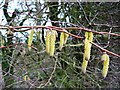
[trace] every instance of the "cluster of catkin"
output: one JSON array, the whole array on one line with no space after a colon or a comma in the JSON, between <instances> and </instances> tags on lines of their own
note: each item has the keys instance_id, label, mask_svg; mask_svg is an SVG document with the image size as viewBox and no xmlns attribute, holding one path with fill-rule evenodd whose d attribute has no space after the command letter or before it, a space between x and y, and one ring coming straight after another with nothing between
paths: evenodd
<instances>
[{"instance_id":1,"label":"cluster of catkin","mask_svg":"<svg viewBox=\"0 0 120 90\"><path fill-rule=\"evenodd\" d=\"M86 73L86 69L88 64L89 58L90 60L91 49L92 43L91 43L93 40L93 33L91 32L85 32L85 36L84 47L84 52L82 65L82 69L83 73ZM101 61L103 61L103 64L102 75L104 78L108 75L107 74L109 66L109 56L104 52L101 58Z\"/></svg>"},{"instance_id":2,"label":"cluster of catkin","mask_svg":"<svg viewBox=\"0 0 120 90\"><path fill-rule=\"evenodd\" d=\"M54 56L55 48L55 44L57 33L55 30L50 30L46 32L46 51L50 56Z\"/></svg>"},{"instance_id":3,"label":"cluster of catkin","mask_svg":"<svg viewBox=\"0 0 120 90\"><path fill-rule=\"evenodd\" d=\"M46 51L50 56L54 56L55 48L55 43L57 35L57 31L55 30L49 30L47 31L46 32L46 42L45 40L46 46ZM70 35L66 33L64 33L68 31L64 30L64 32L62 32L61 31L60 39L59 50L62 50L64 44L66 44L67 40L69 36ZM33 39L34 31L35 33L34 29L32 30L31 30L28 40L28 49L31 50L31 47Z\"/></svg>"},{"instance_id":4,"label":"cluster of catkin","mask_svg":"<svg viewBox=\"0 0 120 90\"><path fill-rule=\"evenodd\" d=\"M55 30L50 30L46 32L46 51L50 56L54 56L55 48L55 44L57 33ZM62 50L64 44L66 44L67 40L69 36L69 35L63 32L61 32L60 39L59 50ZM67 31L66 30L66 32L67 32Z\"/></svg>"},{"instance_id":5,"label":"cluster of catkin","mask_svg":"<svg viewBox=\"0 0 120 90\"><path fill-rule=\"evenodd\" d=\"M85 74L86 73L86 69L88 64L89 58L90 60L91 49L92 43L91 43L93 40L93 33L91 32L85 32L84 48L83 60L82 65L82 70ZM57 35L57 31L53 30L48 30L46 33L46 51L50 56L54 56L55 48L55 43ZM104 52L101 58L101 59L103 62L102 76L105 78L107 75L108 70L109 66L109 56ZM68 35L66 29L63 33L62 31L60 37L59 50L61 51L64 45L64 43L65 45L69 36L69 33ZM29 50L31 50L31 46L33 38L34 30L31 30L28 40L28 46Z\"/></svg>"}]
</instances>

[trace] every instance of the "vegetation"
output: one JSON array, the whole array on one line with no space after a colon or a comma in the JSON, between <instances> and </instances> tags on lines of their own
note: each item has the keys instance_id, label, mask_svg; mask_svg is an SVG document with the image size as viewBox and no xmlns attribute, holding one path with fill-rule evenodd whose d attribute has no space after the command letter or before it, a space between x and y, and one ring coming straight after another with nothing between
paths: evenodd
<instances>
[{"instance_id":1,"label":"vegetation","mask_svg":"<svg viewBox=\"0 0 120 90\"><path fill-rule=\"evenodd\" d=\"M4 16L1 21L0 28L1 29L0 38L0 88L50 88L54 87L61 88L78 88L82 89L87 88L118 88L120 84L120 49L119 50L120 44L120 22L119 24L120 16L119 18L120 12L120 2L113 3L97 2L76 2L72 3L68 2L54 2L28 1L16 1L17 6L14 8L12 7L13 1L5 0L1 2L1 6L3 11ZM10 11L10 9L14 9L14 11ZM6 34L3 33L6 32Z\"/></svg>"}]
</instances>

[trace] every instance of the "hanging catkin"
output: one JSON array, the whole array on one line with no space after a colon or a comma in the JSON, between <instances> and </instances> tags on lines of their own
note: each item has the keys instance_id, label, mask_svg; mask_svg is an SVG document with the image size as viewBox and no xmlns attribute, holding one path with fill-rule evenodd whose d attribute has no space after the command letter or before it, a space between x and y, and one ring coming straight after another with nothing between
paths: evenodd
<instances>
[{"instance_id":1,"label":"hanging catkin","mask_svg":"<svg viewBox=\"0 0 120 90\"><path fill-rule=\"evenodd\" d=\"M31 50L31 46L33 38L34 30L31 30L28 40L28 46L29 50Z\"/></svg>"},{"instance_id":2,"label":"hanging catkin","mask_svg":"<svg viewBox=\"0 0 120 90\"><path fill-rule=\"evenodd\" d=\"M89 41L92 42L93 40L93 33L91 32L89 32ZM92 44L90 42L90 48Z\"/></svg>"},{"instance_id":3,"label":"hanging catkin","mask_svg":"<svg viewBox=\"0 0 120 90\"><path fill-rule=\"evenodd\" d=\"M105 78L107 76L109 65L109 57L105 52L102 56L101 61L102 59L103 63L102 76Z\"/></svg>"},{"instance_id":4,"label":"hanging catkin","mask_svg":"<svg viewBox=\"0 0 120 90\"><path fill-rule=\"evenodd\" d=\"M85 74L86 73L86 69L88 64L88 60L90 59L91 49L92 44L90 42L94 41L93 40L93 33L91 32L85 32L85 36L84 47L84 53L83 57L82 70Z\"/></svg>"},{"instance_id":5,"label":"hanging catkin","mask_svg":"<svg viewBox=\"0 0 120 90\"><path fill-rule=\"evenodd\" d=\"M31 78L27 75L24 76L24 81L29 81L30 79Z\"/></svg>"},{"instance_id":6,"label":"hanging catkin","mask_svg":"<svg viewBox=\"0 0 120 90\"><path fill-rule=\"evenodd\" d=\"M85 60L87 60L87 62L90 58L91 47L88 39L85 39L85 41L84 52Z\"/></svg>"},{"instance_id":7,"label":"hanging catkin","mask_svg":"<svg viewBox=\"0 0 120 90\"><path fill-rule=\"evenodd\" d=\"M46 44L46 51L49 55L50 49L50 41L51 31L47 31L46 34L46 42L45 40Z\"/></svg>"},{"instance_id":8,"label":"hanging catkin","mask_svg":"<svg viewBox=\"0 0 120 90\"><path fill-rule=\"evenodd\" d=\"M60 40L59 50L62 50L64 43L65 45L69 36L69 34L62 32L61 31ZM64 30L64 31L68 32L65 30Z\"/></svg>"},{"instance_id":9,"label":"hanging catkin","mask_svg":"<svg viewBox=\"0 0 120 90\"><path fill-rule=\"evenodd\" d=\"M84 57L83 57L82 70L83 73L86 73L86 69L88 64L88 61L84 59L86 58Z\"/></svg>"},{"instance_id":10,"label":"hanging catkin","mask_svg":"<svg viewBox=\"0 0 120 90\"><path fill-rule=\"evenodd\" d=\"M64 36L65 36L63 32L62 32L60 36L60 39L59 50L62 50L64 42Z\"/></svg>"},{"instance_id":11,"label":"hanging catkin","mask_svg":"<svg viewBox=\"0 0 120 90\"><path fill-rule=\"evenodd\" d=\"M57 33L55 30L50 30L46 32L46 51L50 56L54 56L55 48L55 44Z\"/></svg>"},{"instance_id":12,"label":"hanging catkin","mask_svg":"<svg viewBox=\"0 0 120 90\"><path fill-rule=\"evenodd\" d=\"M55 51L55 47L56 35L56 31L51 31L50 42L50 56L53 56Z\"/></svg>"},{"instance_id":13,"label":"hanging catkin","mask_svg":"<svg viewBox=\"0 0 120 90\"><path fill-rule=\"evenodd\" d=\"M106 52L104 52L104 53L101 57L101 61L105 61L106 59Z\"/></svg>"},{"instance_id":14,"label":"hanging catkin","mask_svg":"<svg viewBox=\"0 0 120 90\"><path fill-rule=\"evenodd\" d=\"M69 34L65 33L64 34L64 44L68 43L67 42L67 40L69 36Z\"/></svg>"}]
</instances>

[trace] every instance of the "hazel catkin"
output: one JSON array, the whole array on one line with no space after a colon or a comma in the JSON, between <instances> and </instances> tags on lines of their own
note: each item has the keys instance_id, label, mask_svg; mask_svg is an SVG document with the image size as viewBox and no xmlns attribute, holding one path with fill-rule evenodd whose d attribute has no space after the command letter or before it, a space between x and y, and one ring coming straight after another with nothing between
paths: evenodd
<instances>
[{"instance_id":1,"label":"hazel catkin","mask_svg":"<svg viewBox=\"0 0 120 90\"><path fill-rule=\"evenodd\" d=\"M64 42L64 40L65 36L63 32L62 32L60 36L60 39L59 50L62 50Z\"/></svg>"},{"instance_id":2,"label":"hazel catkin","mask_svg":"<svg viewBox=\"0 0 120 90\"><path fill-rule=\"evenodd\" d=\"M65 33L64 34L64 44L68 43L67 42L67 40L69 36L69 34Z\"/></svg>"},{"instance_id":3,"label":"hazel catkin","mask_svg":"<svg viewBox=\"0 0 120 90\"><path fill-rule=\"evenodd\" d=\"M103 61L103 69L102 69L102 75L105 78L107 76L107 73L108 73L108 68L109 68L109 56L106 53L105 54L103 54L102 59L104 59L104 61ZM104 57L104 58L103 58Z\"/></svg>"},{"instance_id":4,"label":"hazel catkin","mask_svg":"<svg viewBox=\"0 0 120 90\"><path fill-rule=\"evenodd\" d=\"M50 56L53 56L55 51L55 46L56 36L56 32L55 31L51 31L50 42Z\"/></svg>"},{"instance_id":5,"label":"hazel catkin","mask_svg":"<svg viewBox=\"0 0 120 90\"><path fill-rule=\"evenodd\" d=\"M92 44L90 42L94 41L93 40L93 33L91 32L85 32L85 36L84 47L84 52L83 57L82 70L85 74L86 73L86 69L88 64L89 58L90 60L91 48Z\"/></svg>"},{"instance_id":6,"label":"hazel catkin","mask_svg":"<svg viewBox=\"0 0 120 90\"><path fill-rule=\"evenodd\" d=\"M61 31L60 40L59 50L62 50L64 43L65 45L69 36L69 34L62 32ZM66 29L65 31L67 32Z\"/></svg>"},{"instance_id":7,"label":"hazel catkin","mask_svg":"<svg viewBox=\"0 0 120 90\"><path fill-rule=\"evenodd\" d=\"M32 43L33 38L34 30L31 30L28 40L28 47L30 51L31 49L31 47L30 47Z\"/></svg>"},{"instance_id":8,"label":"hazel catkin","mask_svg":"<svg viewBox=\"0 0 120 90\"><path fill-rule=\"evenodd\" d=\"M88 64L88 61L84 59L86 58L84 57L83 56L82 68L82 72L85 73L86 73L86 69Z\"/></svg>"},{"instance_id":9,"label":"hazel catkin","mask_svg":"<svg viewBox=\"0 0 120 90\"><path fill-rule=\"evenodd\" d=\"M50 49L50 39L51 33L52 32L48 31L46 33L46 42L45 40L46 46L46 51L49 55Z\"/></svg>"}]
</instances>

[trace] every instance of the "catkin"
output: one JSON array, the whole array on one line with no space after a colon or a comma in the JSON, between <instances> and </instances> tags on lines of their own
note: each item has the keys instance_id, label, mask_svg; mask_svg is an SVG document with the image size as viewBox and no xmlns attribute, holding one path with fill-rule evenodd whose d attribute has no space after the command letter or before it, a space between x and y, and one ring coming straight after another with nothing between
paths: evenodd
<instances>
[{"instance_id":1,"label":"catkin","mask_svg":"<svg viewBox=\"0 0 120 90\"><path fill-rule=\"evenodd\" d=\"M69 36L69 34L62 32L61 31L60 40L59 50L62 50L64 43L65 45ZM66 30L63 31L68 32Z\"/></svg>"},{"instance_id":2,"label":"catkin","mask_svg":"<svg viewBox=\"0 0 120 90\"><path fill-rule=\"evenodd\" d=\"M90 59L91 49L92 44L90 42L94 41L93 40L93 33L91 32L85 32L85 36L84 47L84 52L83 57L82 70L85 74L87 66L88 64L88 60Z\"/></svg>"},{"instance_id":3,"label":"catkin","mask_svg":"<svg viewBox=\"0 0 120 90\"><path fill-rule=\"evenodd\" d=\"M50 42L50 56L54 56L55 48L56 35L56 31L51 31Z\"/></svg>"},{"instance_id":4,"label":"catkin","mask_svg":"<svg viewBox=\"0 0 120 90\"><path fill-rule=\"evenodd\" d=\"M86 69L88 64L88 62L89 61L85 60L85 55L83 58L82 68L82 72L85 73L86 73Z\"/></svg>"},{"instance_id":5,"label":"catkin","mask_svg":"<svg viewBox=\"0 0 120 90\"><path fill-rule=\"evenodd\" d=\"M64 43L65 45L69 36L69 34L65 33L64 34Z\"/></svg>"},{"instance_id":6,"label":"catkin","mask_svg":"<svg viewBox=\"0 0 120 90\"><path fill-rule=\"evenodd\" d=\"M107 76L109 65L109 56L107 54L103 54L105 58L104 62L103 63L102 76L105 78Z\"/></svg>"},{"instance_id":7,"label":"catkin","mask_svg":"<svg viewBox=\"0 0 120 90\"><path fill-rule=\"evenodd\" d=\"M31 78L27 75L24 76L24 81L29 81L30 79Z\"/></svg>"},{"instance_id":8,"label":"catkin","mask_svg":"<svg viewBox=\"0 0 120 90\"><path fill-rule=\"evenodd\" d=\"M83 73L86 73L86 69L88 64L88 61L90 57L90 53L89 50L90 52L89 48L90 50L89 44L89 40L88 42L87 37L84 42L85 46L84 44L84 53L83 57L82 70Z\"/></svg>"},{"instance_id":9,"label":"catkin","mask_svg":"<svg viewBox=\"0 0 120 90\"><path fill-rule=\"evenodd\" d=\"M90 53L91 49L90 45L89 40L85 39L84 45L85 43L84 50L84 54L85 60L89 60L90 58Z\"/></svg>"},{"instance_id":10,"label":"catkin","mask_svg":"<svg viewBox=\"0 0 120 90\"><path fill-rule=\"evenodd\" d=\"M106 59L106 53L104 53L101 57L101 61L105 61Z\"/></svg>"},{"instance_id":11,"label":"catkin","mask_svg":"<svg viewBox=\"0 0 120 90\"><path fill-rule=\"evenodd\" d=\"M90 59L91 49L92 44L90 42L94 41L93 40L93 33L91 32L85 32L85 36L86 38L84 43L85 45L84 50L85 60L89 60Z\"/></svg>"},{"instance_id":12,"label":"catkin","mask_svg":"<svg viewBox=\"0 0 120 90\"><path fill-rule=\"evenodd\" d=\"M92 42L93 40L93 33L91 32L89 32L89 41ZM90 48L92 46L91 42L90 44Z\"/></svg>"},{"instance_id":13,"label":"catkin","mask_svg":"<svg viewBox=\"0 0 120 90\"><path fill-rule=\"evenodd\" d=\"M28 40L28 44L29 48L28 46L29 50L31 50L31 47L30 47L32 43L33 38L34 30L31 30Z\"/></svg>"},{"instance_id":14,"label":"catkin","mask_svg":"<svg viewBox=\"0 0 120 90\"><path fill-rule=\"evenodd\" d=\"M88 39L89 39L89 33L87 32L85 32L85 38Z\"/></svg>"},{"instance_id":15,"label":"catkin","mask_svg":"<svg viewBox=\"0 0 120 90\"><path fill-rule=\"evenodd\" d=\"M51 33L52 32L48 31L46 33L46 51L49 55L50 49L50 39Z\"/></svg>"},{"instance_id":16,"label":"catkin","mask_svg":"<svg viewBox=\"0 0 120 90\"><path fill-rule=\"evenodd\" d=\"M91 32L89 32L89 41L92 42L93 40L93 33Z\"/></svg>"},{"instance_id":17,"label":"catkin","mask_svg":"<svg viewBox=\"0 0 120 90\"><path fill-rule=\"evenodd\" d=\"M59 50L62 50L64 42L65 35L66 34L62 32L60 36L60 41Z\"/></svg>"}]
</instances>

